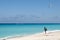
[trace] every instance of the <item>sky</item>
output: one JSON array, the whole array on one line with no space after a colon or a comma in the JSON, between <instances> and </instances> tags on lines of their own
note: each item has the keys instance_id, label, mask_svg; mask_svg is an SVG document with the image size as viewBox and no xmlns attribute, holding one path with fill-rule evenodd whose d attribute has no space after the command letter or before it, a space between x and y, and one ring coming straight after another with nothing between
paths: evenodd
<instances>
[{"instance_id":1,"label":"sky","mask_svg":"<svg viewBox=\"0 0 60 40\"><path fill-rule=\"evenodd\" d=\"M60 0L0 0L0 23L60 23Z\"/></svg>"}]
</instances>

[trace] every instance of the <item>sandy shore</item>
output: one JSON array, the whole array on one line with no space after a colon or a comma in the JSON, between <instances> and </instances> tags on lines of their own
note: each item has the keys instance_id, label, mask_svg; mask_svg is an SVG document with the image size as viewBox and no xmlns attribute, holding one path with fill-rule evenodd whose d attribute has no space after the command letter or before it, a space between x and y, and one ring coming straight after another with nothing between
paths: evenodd
<instances>
[{"instance_id":1,"label":"sandy shore","mask_svg":"<svg viewBox=\"0 0 60 40\"><path fill-rule=\"evenodd\" d=\"M4 39L5 40L60 40L60 31L54 31L50 32L46 33L48 34L40 33L39 33L27 36L21 37L16 37Z\"/></svg>"}]
</instances>

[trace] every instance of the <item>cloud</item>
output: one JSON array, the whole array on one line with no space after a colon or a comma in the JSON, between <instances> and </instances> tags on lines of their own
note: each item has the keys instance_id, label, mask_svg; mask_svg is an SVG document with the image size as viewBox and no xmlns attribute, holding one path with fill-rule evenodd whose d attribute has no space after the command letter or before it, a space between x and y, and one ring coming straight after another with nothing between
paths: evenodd
<instances>
[{"instance_id":1,"label":"cloud","mask_svg":"<svg viewBox=\"0 0 60 40\"><path fill-rule=\"evenodd\" d=\"M37 16L33 15L35 16L28 15L24 15L23 17L23 15L19 15L19 16L7 17L0 18L1 19L0 22L21 22L19 23L24 22L22 23L26 22L30 22L31 23L32 22L43 23L46 22L44 23L51 22L60 22L60 17L59 16L47 17Z\"/></svg>"}]
</instances>

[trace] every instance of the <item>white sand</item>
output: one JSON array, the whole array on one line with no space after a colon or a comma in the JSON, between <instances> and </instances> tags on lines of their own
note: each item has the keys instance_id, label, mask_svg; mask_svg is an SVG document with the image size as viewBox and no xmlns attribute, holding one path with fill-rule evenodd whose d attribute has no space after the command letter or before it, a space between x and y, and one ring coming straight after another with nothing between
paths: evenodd
<instances>
[{"instance_id":1,"label":"white sand","mask_svg":"<svg viewBox=\"0 0 60 40\"><path fill-rule=\"evenodd\" d=\"M17 37L5 39L8 40L60 40L60 31L53 31L55 32L51 31L53 32L48 32L47 34L41 33L39 33L32 35L21 37Z\"/></svg>"}]
</instances>

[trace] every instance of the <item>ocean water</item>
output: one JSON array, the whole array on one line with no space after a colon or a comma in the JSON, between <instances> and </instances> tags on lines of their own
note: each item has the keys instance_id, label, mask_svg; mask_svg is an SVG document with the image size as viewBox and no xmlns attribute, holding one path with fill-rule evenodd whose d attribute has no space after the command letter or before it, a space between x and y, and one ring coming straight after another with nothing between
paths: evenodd
<instances>
[{"instance_id":1,"label":"ocean water","mask_svg":"<svg viewBox=\"0 0 60 40\"><path fill-rule=\"evenodd\" d=\"M60 30L60 24L0 24L0 38L1 38L9 36L22 35L20 36L25 35L29 35L42 32L44 31L44 26L47 27L48 31L53 30Z\"/></svg>"}]
</instances>

